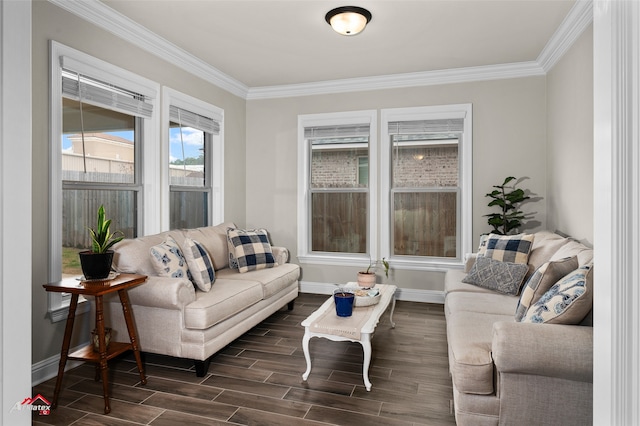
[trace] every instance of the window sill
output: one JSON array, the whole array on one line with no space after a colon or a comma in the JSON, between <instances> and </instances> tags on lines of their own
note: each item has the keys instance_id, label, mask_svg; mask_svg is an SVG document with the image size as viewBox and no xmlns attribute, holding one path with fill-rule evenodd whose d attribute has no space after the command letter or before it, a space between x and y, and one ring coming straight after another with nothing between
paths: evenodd
<instances>
[{"instance_id":1,"label":"window sill","mask_svg":"<svg viewBox=\"0 0 640 426\"><path fill-rule=\"evenodd\" d=\"M388 259L392 269L437 272L444 272L450 269L464 269L464 261L460 259L455 259L435 258L426 260L411 258L393 257ZM329 255L298 255L297 257L300 264L330 265L335 266L343 266L368 267L370 260L368 256L344 255L342 256L333 254Z\"/></svg>"},{"instance_id":2,"label":"window sill","mask_svg":"<svg viewBox=\"0 0 640 426\"><path fill-rule=\"evenodd\" d=\"M50 309L48 313L52 323L63 321L67 319L69 311L69 302L67 302L62 306ZM75 314L76 316L90 311L90 304L84 297L80 296L79 299Z\"/></svg>"}]
</instances>

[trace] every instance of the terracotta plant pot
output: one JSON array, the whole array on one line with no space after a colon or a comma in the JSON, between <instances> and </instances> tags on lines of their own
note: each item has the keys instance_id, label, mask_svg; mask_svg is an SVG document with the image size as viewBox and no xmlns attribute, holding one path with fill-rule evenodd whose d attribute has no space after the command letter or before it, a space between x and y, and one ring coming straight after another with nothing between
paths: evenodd
<instances>
[{"instance_id":1,"label":"terracotta plant pot","mask_svg":"<svg viewBox=\"0 0 640 426\"><path fill-rule=\"evenodd\" d=\"M79 252L80 261L85 280L95 280L104 279L108 277L111 271L111 267L114 253L111 249L104 253L96 253L87 250Z\"/></svg>"},{"instance_id":2,"label":"terracotta plant pot","mask_svg":"<svg viewBox=\"0 0 640 426\"><path fill-rule=\"evenodd\" d=\"M357 281L359 286L366 288L370 288L374 286L375 285L376 275L373 271L368 273L364 272L359 272L358 275Z\"/></svg>"}]
</instances>

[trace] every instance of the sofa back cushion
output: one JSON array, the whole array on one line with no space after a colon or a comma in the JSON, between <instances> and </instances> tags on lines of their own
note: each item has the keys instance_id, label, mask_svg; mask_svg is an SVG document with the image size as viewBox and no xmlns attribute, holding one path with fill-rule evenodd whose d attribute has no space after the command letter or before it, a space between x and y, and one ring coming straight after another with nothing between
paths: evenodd
<instances>
[{"instance_id":1,"label":"sofa back cushion","mask_svg":"<svg viewBox=\"0 0 640 426\"><path fill-rule=\"evenodd\" d=\"M213 262L215 270L219 270L229 266L228 260L229 256L227 241L227 227L235 228L234 222L226 222L215 226L197 228L184 230L184 236L199 242L208 252ZM184 241L178 241L179 245Z\"/></svg>"},{"instance_id":2,"label":"sofa back cushion","mask_svg":"<svg viewBox=\"0 0 640 426\"><path fill-rule=\"evenodd\" d=\"M228 266L228 253L226 233L228 227L236 227L232 222L226 222L215 226L181 230L174 230L132 239L126 239L114 245L114 258L113 265L118 272L125 273L137 273L150 276L155 276L156 272L150 258L150 248L164 242L169 233L181 248L184 247L184 241L187 237L197 241L206 249L214 264L215 271Z\"/></svg>"},{"instance_id":3,"label":"sofa back cushion","mask_svg":"<svg viewBox=\"0 0 640 426\"><path fill-rule=\"evenodd\" d=\"M150 256L150 248L163 243L170 232L163 232L163 233L131 239L125 239L113 246L114 252L113 266L118 272L125 273L136 273L151 276L155 276L156 272ZM171 231L172 237L177 237L181 232Z\"/></svg>"}]
</instances>

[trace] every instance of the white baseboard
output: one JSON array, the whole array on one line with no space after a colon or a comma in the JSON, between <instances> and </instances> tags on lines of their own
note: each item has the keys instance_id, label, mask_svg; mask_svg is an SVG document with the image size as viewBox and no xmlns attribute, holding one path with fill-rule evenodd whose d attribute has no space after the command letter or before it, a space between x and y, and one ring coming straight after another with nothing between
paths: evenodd
<instances>
[{"instance_id":1,"label":"white baseboard","mask_svg":"<svg viewBox=\"0 0 640 426\"><path fill-rule=\"evenodd\" d=\"M444 304L444 291L443 291L403 288L398 288L396 291L396 300L410 301L415 302ZM325 294L330 295L337 288L337 284L304 281L300 281L300 292L304 293Z\"/></svg>"},{"instance_id":2,"label":"white baseboard","mask_svg":"<svg viewBox=\"0 0 640 426\"><path fill-rule=\"evenodd\" d=\"M59 367L60 355L58 354L36 363L32 365L32 386L35 386L45 381L57 376ZM83 361L71 360L67 360L65 367L65 371L69 370L83 364ZM70 349L69 353L71 353L89 344L89 340L75 348ZM49 396L53 398L53 395Z\"/></svg>"}]
</instances>

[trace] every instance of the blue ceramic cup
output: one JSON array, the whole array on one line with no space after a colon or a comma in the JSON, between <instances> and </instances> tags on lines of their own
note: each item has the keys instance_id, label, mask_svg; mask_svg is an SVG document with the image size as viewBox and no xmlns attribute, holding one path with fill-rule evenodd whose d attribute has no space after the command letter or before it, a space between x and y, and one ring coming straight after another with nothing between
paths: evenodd
<instances>
[{"instance_id":1,"label":"blue ceramic cup","mask_svg":"<svg viewBox=\"0 0 640 426\"><path fill-rule=\"evenodd\" d=\"M334 298L336 309L336 314L341 317L350 317L352 314L355 294L353 292L346 290L342 289L334 290Z\"/></svg>"}]
</instances>

